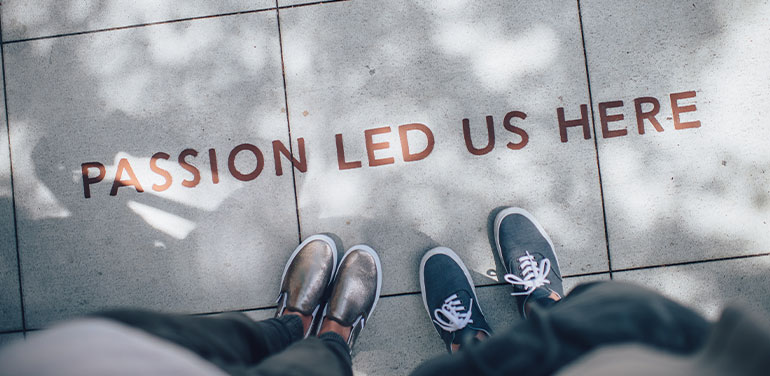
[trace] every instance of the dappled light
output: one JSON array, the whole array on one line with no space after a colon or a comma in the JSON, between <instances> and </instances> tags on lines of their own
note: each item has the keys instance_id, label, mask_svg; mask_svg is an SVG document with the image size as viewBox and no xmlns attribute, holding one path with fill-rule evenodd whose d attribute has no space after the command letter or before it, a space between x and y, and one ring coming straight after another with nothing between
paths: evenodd
<instances>
[{"instance_id":1,"label":"dappled light","mask_svg":"<svg viewBox=\"0 0 770 376\"><path fill-rule=\"evenodd\" d=\"M34 220L41 220L71 217L72 213L60 200L51 188L55 189L39 179L35 166L33 152L40 142L49 139L44 135L36 134L31 131L22 123L19 131L14 133L14 142L18 147L18 151L14 156L14 180L16 193L27 200L18 200L17 209L23 210L25 214ZM65 165L58 161L53 161L50 168L60 171Z\"/></svg>"},{"instance_id":2,"label":"dappled light","mask_svg":"<svg viewBox=\"0 0 770 376\"><path fill-rule=\"evenodd\" d=\"M127 206L135 213L147 222L148 225L176 239L181 240L185 239L195 228L195 223L175 215L147 205L144 205L134 201L128 201Z\"/></svg>"},{"instance_id":3,"label":"dappled light","mask_svg":"<svg viewBox=\"0 0 770 376\"><path fill-rule=\"evenodd\" d=\"M205 312L273 305L273 299L251 286L267 286L281 274L270 261L284 258L281 252L255 250L291 249L297 241L297 222L289 160L280 154L285 172L277 177L272 140L289 146L275 11L166 24L5 45L6 71L10 129L23 282L30 296L25 298L28 327L40 327L50 321L107 306L161 307L182 312ZM231 152L241 144L252 145L263 153L262 170L248 181L239 180L232 171L248 174L255 169L255 158L249 151ZM49 302L89 290L79 304L63 304L54 309ZM231 291L219 300L209 299L213 291ZM100 180L98 167L87 168L85 180L81 166L104 166L104 175ZM122 294L103 294L117 284ZM215 152L216 170L212 165L212 148ZM58 272L52 276L48 270L55 265ZM171 176L169 186L162 171ZM153 161L157 153L167 154ZM145 293L151 284L153 293Z\"/></svg>"},{"instance_id":4,"label":"dappled light","mask_svg":"<svg viewBox=\"0 0 770 376\"><path fill-rule=\"evenodd\" d=\"M715 1L640 3L632 0L530 1L489 0L353 0L321 2L290 0L156 2L43 0L34 3L12 0L2 2L3 58L8 125L0 155L0 284L11 287L0 298L0 332L38 329L58 320L109 307L135 307L191 313L243 310L260 317L272 312L283 264L298 241L321 232L336 238L340 253L354 244L368 244L379 253L384 271L381 302L355 351L356 374L402 374L430 355L441 352L419 296L418 267L424 251L437 246L451 247L465 262L495 329L511 326L510 312L516 309L494 249L492 229L495 214L508 205L522 207L534 214L553 240L568 290L580 282L614 278L642 283L690 304L713 319L729 297L743 297L752 310L770 309L766 289L745 286L764 283L770 257L770 130L767 126L770 79L770 3L759 1L737 4Z\"/></svg>"},{"instance_id":5,"label":"dappled light","mask_svg":"<svg viewBox=\"0 0 770 376\"><path fill-rule=\"evenodd\" d=\"M762 110L754 100L766 96L770 71L764 63L768 54L755 46L769 42L767 33L756 35L758 21L770 13L770 7L758 3L739 7L711 5L703 9L682 3L671 7L640 10L648 18L651 11L662 20L689 19L693 22L666 22L666 28L641 38L631 33L621 32L630 26L625 22L587 23L586 30L589 69L601 69L604 77L592 85L596 103L623 98L625 105L611 112L625 114L625 120L614 123L613 128L624 125L628 127L628 136L598 140L613 267L618 269L719 257L726 255L766 253L770 238L767 222L770 218L770 210L761 203L769 195L770 176L765 173L770 156L765 145L770 134L762 123ZM663 132L655 131L646 120L647 131L643 136L637 133L632 96L653 96L661 102L658 117ZM666 90L675 91L694 90L695 97L679 101L680 106L694 106L697 110L679 115L682 122L699 122L699 128L675 130L673 105ZM623 8L623 4L606 7L589 3L588 11L596 11L599 18ZM628 79L640 82L638 93L627 93L624 85L613 85ZM601 51L592 46L603 46L615 42L628 47L624 50ZM626 19L642 20L641 13L627 11ZM673 39L670 43L661 44L653 42L664 35ZM606 69L604 59L619 61L612 69Z\"/></svg>"},{"instance_id":6,"label":"dappled light","mask_svg":"<svg viewBox=\"0 0 770 376\"><path fill-rule=\"evenodd\" d=\"M423 251L435 245L449 246L462 254L477 283L496 283L486 272L497 267L487 235L488 212L501 205L514 204L535 210L549 228L558 229L553 236L563 249L566 274L607 271L595 153L592 141L560 143L556 109L563 106L571 118L588 99L586 83L573 78L585 76L576 12L553 4L520 6L515 14L507 14L505 1L456 8L440 2L429 5L397 1L378 3L382 17L369 17L369 1L281 10L291 132L308 140L309 171L296 177L302 236L331 230L351 244L362 241L379 250L386 269L384 292L418 291L416 267ZM425 124L435 136L435 145L427 158L406 162L397 127L412 123ZM483 148L488 137L485 117L492 116L495 143L485 155L472 155L466 148L463 132L463 119L468 119L470 136L476 148ZM360 168L340 168L335 134L342 136L346 163L360 162ZM526 131L527 140L503 127L510 111L521 111L527 118L510 117L510 124ZM358 29L328 20L344 18L351 24L367 24L368 38L362 38ZM418 151L425 147L422 137L409 139L409 148ZM520 143L520 150L510 149L508 143ZM539 17L543 12L554 12L559 16ZM390 157L393 163L377 165Z\"/></svg>"}]
</instances>

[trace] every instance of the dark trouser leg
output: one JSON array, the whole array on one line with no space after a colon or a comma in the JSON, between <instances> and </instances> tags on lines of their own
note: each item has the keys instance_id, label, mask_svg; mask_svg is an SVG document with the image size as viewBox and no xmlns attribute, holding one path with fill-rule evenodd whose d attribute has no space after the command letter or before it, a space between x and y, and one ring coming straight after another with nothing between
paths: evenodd
<instances>
[{"instance_id":1,"label":"dark trouser leg","mask_svg":"<svg viewBox=\"0 0 770 376\"><path fill-rule=\"evenodd\" d=\"M167 314L134 310L122 310L102 313L95 316L111 319L149 333L183 347L189 350L233 375L352 375L350 355L347 345L341 337L335 334L325 334L318 338L302 339L303 329L301 319L297 316L292 315L256 322L239 313L229 313L213 316L194 316Z\"/></svg>"},{"instance_id":2,"label":"dark trouser leg","mask_svg":"<svg viewBox=\"0 0 770 376\"><path fill-rule=\"evenodd\" d=\"M326 333L316 338L309 338L293 344L284 351L269 357L257 366L253 368L251 374L269 376L337 376L352 375L351 361L349 348L343 338L335 333Z\"/></svg>"},{"instance_id":3,"label":"dark trouser leg","mask_svg":"<svg viewBox=\"0 0 770 376\"><path fill-rule=\"evenodd\" d=\"M710 324L693 311L642 287L618 282L600 282L578 286L572 293L557 304L544 308L536 304L531 308L530 319L517 324L507 332L493 337L475 346L464 349L457 354L447 355L428 361L415 371L415 375L471 374L476 375L509 374L543 375L550 374L599 346L632 342L645 344L670 352L684 354L697 350L704 342L709 333Z\"/></svg>"},{"instance_id":4,"label":"dark trouser leg","mask_svg":"<svg viewBox=\"0 0 770 376\"><path fill-rule=\"evenodd\" d=\"M234 366L250 366L273 354L280 352L294 342L302 338L303 327L299 316L289 315L280 318L255 322L241 313L229 313L213 316L194 316L167 314L135 310L121 310L102 313L95 316L108 318L141 330L181 346L224 369Z\"/></svg>"}]
</instances>

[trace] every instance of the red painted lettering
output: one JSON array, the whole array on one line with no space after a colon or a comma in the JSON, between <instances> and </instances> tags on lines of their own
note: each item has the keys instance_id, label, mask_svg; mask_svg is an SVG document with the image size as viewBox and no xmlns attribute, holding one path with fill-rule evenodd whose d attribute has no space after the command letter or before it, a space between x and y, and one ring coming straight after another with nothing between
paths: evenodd
<instances>
[{"instance_id":1,"label":"red painted lettering","mask_svg":"<svg viewBox=\"0 0 770 376\"><path fill-rule=\"evenodd\" d=\"M433 150L435 142L432 131L425 125L420 123L415 123L411 124L407 124L399 126L399 136L401 144L403 157L405 162L410 162L425 159ZM417 153L411 153L409 146L407 132L410 131L418 131L424 134L427 139L427 144L424 150Z\"/></svg>"},{"instance_id":2,"label":"red painted lettering","mask_svg":"<svg viewBox=\"0 0 770 376\"><path fill-rule=\"evenodd\" d=\"M627 128L611 130L609 128L609 122L615 122L625 119L622 114L607 115L607 109L622 107L624 102L620 101L613 101L611 102L607 102L599 103L598 108L599 106L600 121L602 129L602 134L603 138L612 138L627 135Z\"/></svg>"},{"instance_id":3,"label":"red painted lettering","mask_svg":"<svg viewBox=\"0 0 770 376\"><path fill-rule=\"evenodd\" d=\"M237 179L243 181L249 181L254 179L259 176L264 166L264 158L262 153L259 148L251 144L246 143L237 146L230 152L228 159L228 167L232 175ZM235 165L235 159L238 153L245 150L252 152L256 158L256 167L252 172L245 174L238 171Z\"/></svg>"},{"instance_id":4,"label":"red painted lettering","mask_svg":"<svg viewBox=\"0 0 770 376\"><path fill-rule=\"evenodd\" d=\"M299 171L303 173L307 171L307 164L305 152L304 139L302 138L298 138L299 156L299 160L295 159L291 153L281 141L277 140L272 141L276 175L280 177L283 173L280 157L281 153L291 162L293 167L296 167Z\"/></svg>"},{"instance_id":5,"label":"red painted lettering","mask_svg":"<svg viewBox=\"0 0 770 376\"><path fill-rule=\"evenodd\" d=\"M86 199L91 198L90 185L103 181L106 174L106 170L104 165L98 162L89 162L81 164L81 171L83 183L84 191L84 195ZM99 171L97 176L91 177L89 175L89 169L95 168Z\"/></svg>"},{"instance_id":6,"label":"red painted lettering","mask_svg":"<svg viewBox=\"0 0 770 376\"><path fill-rule=\"evenodd\" d=\"M122 158L117 165L117 169L112 188L110 192L110 196L116 196L119 188L123 186L133 186L139 194L144 191L132 169L129 162L126 158ZM129 180L122 180L122 175L124 170L129 177Z\"/></svg>"},{"instance_id":7,"label":"red painted lettering","mask_svg":"<svg viewBox=\"0 0 770 376\"><path fill-rule=\"evenodd\" d=\"M560 135L561 142L565 143L568 142L567 132L567 128L572 127L578 126L582 126L584 139L591 139L590 128L588 118L588 114L587 105L584 104L580 106L581 112L581 118L574 120L565 121L565 115L563 106L557 109L557 113Z\"/></svg>"},{"instance_id":8,"label":"red painted lettering","mask_svg":"<svg viewBox=\"0 0 770 376\"><path fill-rule=\"evenodd\" d=\"M168 171L161 168L157 166L157 160L160 159L168 160L170 157L170 155L166 153L160 152L153 155L150 160L150 167L152 171L164 178L165 183L161 185L153 184L152 189L157 192L161 192L167 190L171 186L172 182L172 176Z\"/></svg>"},{"instance_id":9,"label":"red painted lettering","mask_svg":"<svg viewBox=\"0 0 770 376\"><path fill-rule=\"evenodd\" d=\"M390 127L381 127L379 128L369 129L364 131L365 136L365 140L369 164L370 167L385 165L394 163L395 159L392 157L377 159L375 156L375 151L389 148L389 142L373 142L373 135L390 133Z\"/></svg>"}]
</instances>

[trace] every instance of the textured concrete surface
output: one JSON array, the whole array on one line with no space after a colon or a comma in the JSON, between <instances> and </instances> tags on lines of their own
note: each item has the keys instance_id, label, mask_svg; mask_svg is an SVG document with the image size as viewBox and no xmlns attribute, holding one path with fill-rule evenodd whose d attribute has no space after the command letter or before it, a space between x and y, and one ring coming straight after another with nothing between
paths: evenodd
<instances>
[{"instance_id":1,"label":"textured concrete surface","mask_svg":"<svg viewBox=\"0 0 770 376\"><path fill-rule=\"evenodd\" d=\"M40 0L32 2L21 0L3 1L3 40L14 40L121 27L189 18L231 13L258 9L275 8L275 0L221 0L217 1L195 0L178 1L120 0L106 2L94 0Z\"/></svg>"},{"instance_id":2,"label":"textured concrete surface","mask_svg":"<svg viewBox=\"0 0 770 376\"><path fill-rule=\"evenodd\" d=\"M623 101L623 107L606 109L608 115L623 114L624 120L608 122L609 131L626 129L628 135L598 139L612 265L616 269L761 253L770 251L770 132L767 123L770 80L770 67L766 63L770 58L770 5L765 1L754 1L738 4L715 1L675 2L654 1L650 2L581 0L588 63L597 129L601 129L599 105L604 102ZM663 131L658 133L649 120L644 120L645 134L639 135L634 98L653 97L659 101L660 111L656 117ZM679 108L694 104L696 111L680 113L681 127L701 124L696 128L675 129L670 94L693 91L696 97L677 100ZM642 106L644 113L652 110L652 103Z\"/></svg>"},{"instance_id":3,"label":"textured concrete surface","mask_svg":"<svg viewBox=\"0 0 770 376\"><path fill-rule=\"evenodd\" d=\"M566 275L608 270L594 148L592 143L560 143L555 109L562 106L579 113L579 104L588 102L586 82L572 78L585 76L576 8L557 2L522 3L511 13L507 1L474 2L462 7L443 2L357 1L281 10L281 19L290 121L293 137L304 137L308 150L308 171L296 178L302 236L332 230L349 245L366 242L379 252L385 267L384 294L418 290L417 267L424 251L440 244L454 249L464 260L476 283L497 282L490 274L498 268L489 243L490 213L502 206L522 206L537 216L553 239ZM495 144L488 154L474 155L466 149L462 119L467 119L475 149L488 144L485 116L493 116ZM418 122L429 128L435 144L424 160L404 161L404 143L412 155L431 147L428 135L415 129L402 140L399 126ZM525 129L527 140L503 127L504 116L513 110L526 113L526 120L512 118L511 124ZM341 169L338 150L344 151L345 163L361 162L359 168ZM376 129L369 140L380 149L367 148L367 130ZM336 135L340 133L343 143L339 148Z\"/></svg>"},{"instance_id":4,"label":"textured concrete surface","mask_svg":"<svg viewBox=\"0 0 770 376\"><path fill-rule=\"evenodd\" d=\"M750 309L761 313L766 316L770 315L770 287L767 282L767 277L770 272L770 255L761 257L748 258L692 264L663 268L648 269L617 273L613 274L615 279L631 281L653 288L678 301L693 308L709 318L716 320L726 304L740 304Z\"/></svg>"},{"instance_id":5,"label":"textured concrete surface","mask_svg":"<svg viewBox=\"0 0 770 376\"><path fill-rule=\"evenodd\" d=\"M136 306L186 312L206 312L260 307L274 303L275 281L280 279L281 267L297 243L297 223L291 175L276 176L271 144L274 139L288 145L276 17L273 11L6 45L5 50L9 114L27 327L37 328L51 321L105 307ZM249 181L238 181L228 167L228 156L243 142L260 148L264 166L259 176ZM100 161L105 167L105 180L88 185L91 197L86 199L80 164ZM236 171L248 175L258 164L254 153L244 149L233 158ZM163 191L166 179L151 170L151 157L162 151L168 160L157 160L157 167L170 173L171 186ZM133 185L113 187L118 170L121 182L130 181L132 170L145 192L139 193ZM193 167L184 168L176 160L188 148L200 153L184 157ZM218 180L215 184L209 150L217 152ZM89 177L98 176L98 168L90 168ZM198 170L198 182L190 170Z\"/></svg>"},{"instance_id":6,"label":"textured concrete surface","mask_svg":"<svg viewBox=\"0 0 770 376\"><path fill-rule=\"evenodd\" d=\"M0 290L0 331L22 330L23 326L19 286L18 267L16 243L11 170L9 149L7 128L3 125L0 129L0 286L3 286ZM4 120L5 108L4 92L0 92L0 115ZM5 121L0 122L5 126Z\"/></svg>"},{"instance_id":7,"label":"textured concrete surface","mask_svg":"<svg viewBox=\"0 0 770 376\"><path fill-rule=\"evenodd\" d=\"M770 182L767 120L770 80L770 3L763 0L735 3L707 0L685 2L612 0L553 1L388 0L312 1L308 0L198 1L9 1L2 2L2 55L8 107L0 109L0 332L22 330L22 311L28 330L104 307L127 306L200 314L242 309L253 319L271 318L282 267L300 239L321 231L337 236L340 252L357 243L368 243L381 254L385 296L357 346L354 363L357 374L404 374L423 360L445 351L422 306L417 281L419 258L437 244L453 248L469 266L491 325L500 331L517 320L507 286L494 285L501 270L491 250L491 222L500 206L517 205L532 211L553 238L565 275L593 275L566 279L568 286L581 280L613 277L652 286L713 318L726 302L739 297L754 310L770 311L764 279L770 265ZM259 162L252 146L263 156L259 176L248 176ZM486 117L490 116L495 143L489 143ZM22 270L23 305L19 302L18 269ZM298 166L292 171L287 155L292 152Z\"/></svg>"}]
</instances>

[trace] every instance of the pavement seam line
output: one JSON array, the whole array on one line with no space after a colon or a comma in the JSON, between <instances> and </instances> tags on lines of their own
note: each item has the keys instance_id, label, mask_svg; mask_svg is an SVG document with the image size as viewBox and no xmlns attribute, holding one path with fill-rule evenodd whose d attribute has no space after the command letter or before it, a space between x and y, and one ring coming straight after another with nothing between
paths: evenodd
<instances>
[{"instance_id":1,"label":"pavement seam line","mask_svg":"<svg viewBox=\"0 0 770 376\"><path fill-rule=\"evenodd\" d=\"M639 267L620 269L616 269L615 272L625 272L638 270L655 269L688 265L697 264L704 264L712 262L727 261L752 258L765 257L770 256L770 252L746 255L724 257L711 259L690 261L676 263L662 264ZM272 306L249 308L231 311L227 311L195 314L198 315L203 315L230 312L243 312L273 309L277 306L273 305ZM598 271L596 272L581 273L563 276L563 279L584 277L601 275L605 274L609 274L609 271ZM421 294L421 291L406 291L408 292L385 294L381 294L380 298L390 298L395 297ZM476 284L475 287L482 288L487 287L504 286L508 284L502 281L497 283L483 284Z\"/></svg>"},{"instance_id":2,"label":"pavement seam line","mask_svg":"<svg viewBox=\"0 0 770 376\"><path fill-rule=\"evenodd\" d=\"M18 232L18 220L16 207L13 166L10 125L8 113L8 104L7 85L4 54L4 45L2 42L2 22L0 19L0 59L2 59L3 98L5 109L5 118L7 135L6 139L8 146L9 170L9 176L11 195L11 199L14 227L14 237L17 261L17 271L19 296L21 316L22 331L26 331L26 319L22 281L22 274L19 239Z\"/></svg>"},{"instance_id":3,"label":"pavement seam line","mask_svg":"<svg viewBox=\"0 0 770 376\"><path fill-rule=\"evenodd\" d=\"M627 272L632 271L653 269L669 267L683 266L697 264L702 264L714 262L737 260L770 256L770 252L765 253L761 253L745 255L721 257L708 259L678 262L663 264L644 266L616 269L615 272Z\"/></svg>"},{"instance_id":4,"label":"pavement seam line","mask_svg":"<svg viewBox=\"0 0 770 376\"><path fill-rule=\"evenodd\" d=\"M320 0L322 1L317 1L313 2L296 4L291 5L277 6L278 9L282 9L299 8L309 6L328 4L341 2L352 1L350 0Z\"/></svg>"},{"instance_id":5,"label":"pavement seam line","mask_svg":"<svg viewBox=\"0 0 770 376\"><path fill-rule=\"evenodd\" d=\"M711 262L726 261L751 258L764 257L770 256L770 252L765 253L735 256L703 260L692 261L677 263L654 265L641 267L615 270L617 272L622 272L649 269L653 269L686 265L707 263ZM246 313L244 312L261 311L276 309L275 305L270 306L236 309L231 310L197 313L189 314L192 316L201 316L221 314L235 312ZM390 298L413 295L420 295L421 291L397 293L389 294L381 294L380 298ZM600 271L598 272L593 272L570 275L566 275L562 278L574 278L606 274L609 274L609 271ZM504 286L508 283L494 283L492 284L476 285L476 287L482 288L487 287ZM36 328L26 328L24 332L36 331L42 329Z\"/></svg>"},{"instance_id":6,"label":"pavement seam line","mask_svg":"<svg viewBox=\"0 0 770 376\"><path fill-rule=\"evenodd\" d=\"M343 2L351 0L326 0L300 4L278 6L277 1L275 7L257 9L223 13L211 15L187 17L175 19L111 27L89 30L32 37L0 42L3 44L11 44L27 42L48 39L52 39L66 37L129 29L166 24L191 21L205 19L216 18L256 13L265 12L277 9L286 9Z\"/></svg>"},{"instance_id":7,"label":"pavement seam line","mask_svg":"<svg viewBox=\"0 0 770 376\"><path fill-rule=\"evenodd\" d=\"M280 10L278 7L278 0L275 0L276 4L276 15L281 63L283 85L284 101L286 112L286 117L288 134L289 152L294 158L292 133L291 131L289 110L284 58L280 18ZM297 220L298 242L302 242L300 214L299 212L297 186L296 181L296 169L292 160L291 162L291 168L293 189L295 205L295 212Z\"/></svg>"},{"instance_id":8,"label":"pavement seam line","mask_svg":"<svg viewBox=\"0 0 770 376\"><path fill-rule=\"evenodd\" d=\"M7 41L3 41L2 44L13 44L40 40L61 38L65 37L92 34L105 32L132 29L158 25L178 23L191 21L240 15L266 12L277 9L274 7L225 13L203 16L198 16L152 22L127 25L97 29L73 32L56 34L44 36L33 37Z\"/></svg>"},{"instance_id":9,"label":"pavement seam line","mask_svg":"<svg viewBox=\"0 0 770 376\"><path fill-rule=\"evenodd\" d=\"M603 184L598 147L598 135L596 131L596 124L593 103L593 95L591 87L591 83L588 63L584 29L582 17L582 9L580 4L580 0L576 0L577 4L578 16L582 46L583 51L587 85L589 98L589 105L590 109L595 151L600 194L604 229L606 252L610 279L613 279L613 272L610 247L606 208L603 188Z\"/></svg>"}]
</instances>

